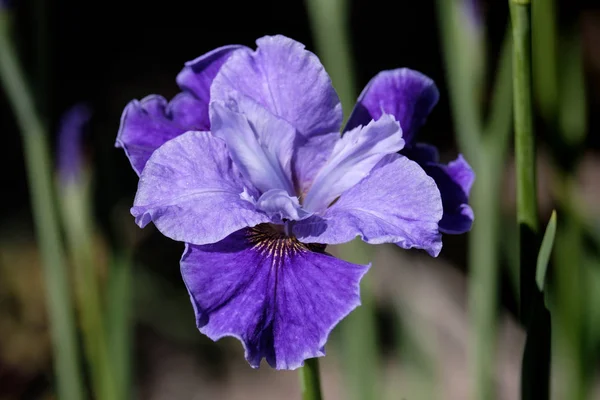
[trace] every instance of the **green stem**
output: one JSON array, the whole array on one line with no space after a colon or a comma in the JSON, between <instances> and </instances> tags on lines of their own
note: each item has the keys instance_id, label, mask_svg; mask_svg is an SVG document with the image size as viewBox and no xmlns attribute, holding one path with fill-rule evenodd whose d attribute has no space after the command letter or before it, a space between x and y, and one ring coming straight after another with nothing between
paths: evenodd
<instances>
[{"instance_id":1,"label":"green stem","mask_svg":"<svg viewBox=\"0 0 600 400\"><path fill-rule=\"evenodd\" d=\"M517 220L519 227L520 281L521 295L521 317L527 312L532 290L536 290L535 279L535 269L538 246L536 237L538 230L538 212L537 208L536 181L535 142L533 132L533 121L531 75L531 6L529 2L524 0L511 0L510 4L513 38L513 86L515 125L515 151L517 206Z\"/></svg>"},{"instance_id":2,"label":"green stem","mask_svg":"<svg viewBox=\"0 0 600 400\"><path fill-rule=\"evenodd\" d=\"M318 357L305 360L304 366L299 371L300 376L302 399L305 400L322 400L320 377Z\"/></svg>"},{"instance_id":3,"label":"green stem","mask_svg":"<svg viewBox=\"0 0 600 400\"><path fill-rule=\"evenodd\" d=\"M31 195L32 207L36 228L36 233L40 248L44 272L52 338L58 397L62 400L76 400L83 399L83 387L80 369L76 331L66 264L61 242L51 175L52 170L45 130L35 110L33 100L26 83L14 49L8 38L6 15L0 13L0 78L20 126L24 146L25 158Z\"/></svg>"}]
</instances>

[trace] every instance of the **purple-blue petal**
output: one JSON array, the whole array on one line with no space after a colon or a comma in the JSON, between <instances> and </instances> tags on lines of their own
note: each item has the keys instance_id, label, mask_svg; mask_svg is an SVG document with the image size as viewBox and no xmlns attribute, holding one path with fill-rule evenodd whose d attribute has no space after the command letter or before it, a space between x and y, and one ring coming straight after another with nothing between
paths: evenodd
<instances>
[{"instance_id":1,"label":"purple-blue petal","mask_svg":"<svg viewBox=\"0 0 600 400\"><path fill-rule=\"evenodd\" d=\"M398 122L388 115L384 115L376 121L370 121L368 125L359 127L347 132L336 142L329 159L317 174L311 187L304 200L304 209L313 212L320 212L325 210L336 198L359 182L387 155L392 154L402 149L404 142Z\"/></svg>"},{"instance_id":2,"label":"purple-blue petal","mask_svg":"<svg viewBox=\"0 0 600 400\"><path fill-rule=\"evenodd\" d=\"M252 367L258 368L263 357L275 369L295 369L302 366L305 359L324 356L324 348L329 334L336 324L360 304L359 282L369 267L352 264L323 253L313 251L310 246L259 228L239 231L218 243L202 246L188 245L181 261L182 275L190 294L199 330L214 341L230 336L239 339L244 346L246 359Z\"/></svg>"},{"instance_id":3,"label":"purple-blue petal","mask_svg":"<svg viewBox=\"0 0 600 400\"><path fill-rule=\"evenodd\" d=\"M142 228L152 221L159 231L169 238L194 244L203 244L214 243L243 228L271 221L265 214L257 210L254 204L245 198L250 197L255 198L259 195L253 185L243 177L230 159L225 143L208 132L197 132L191 131L170 140L153 153L141 175L137 192L131 212L136 219L136 223Z\"/></svg>"},{"instance_id":4,"label":"purple-blue petal","mask_svg":"<svg viewBox=\"0 0 600 400\"><path fill-rule=\"evenodd\" d=\"M471 229L474 218L474 214L469 204L469 194L475 175L473 171L461 154L457 159L451 162L447 165L436 163L427 163L422 165L427 174L434 179L441 193L444 212L443 217L439 224L439 228L443 233L452 234L461 234L467 232Z\"/></svg>"},{"instance_id":5,"label":"purple-blue petal","mask_svg":"<svg viewBox=\"0 0 600 400\"><path fill-rule=\"evenodd\" d=\"M326 163L333 151L335 145L341 137L340 132L333 132L329 134L314 136L308 138L297 136L296 149L292 162L294 182L297 192L299 196L305 197L317 174Z\"/></svg>"},{"instance_id":6,"label":"purple-blue petal","mask_svg":"<svg viewBox=\"0 0 600 400\"><path fill-rule=\"evenodd\" d=\"M194 94L196 98L202 101L205 106L202 111L204 118L208 118L208 105L210 101L210 87L215 77L223 65L233 53L238 51L247 52L251 50L246 47L239 45L228 45L213 50L191 61L186 62L184 67L178 75L176 79L177 83L181 88Z\"/></svg>"},{"instance_id":7,"label":"purple-blue petal","mask_svg":"<svg viewBox=\"0 0 600 400\"><path fill-rule=\"evenodd\" d=\"M378 74L369 82L360 95L346 126L345 130L349 130L361 125L367 124L370 120L380 118L384 113L393 115L399 122L407 145L411 143L417 131L424 123L427 117L439 99L439 92L433 80L421 73L407 68L383 71Z\"/></svg>"},{"instance_id":8,"label":"purple-blue petal","mask_svg":"<svg viewBox=\"0 0 600 400\"><path fill-rule=\"evenodd\" d=\"M231 157L241 171L262 193L272 189L282 189L291 195L295 193L292 181L291 164L293 154L296 131L288 122L275 116L255 102L248 98L240 98L239 103L232 100L226 104L219 101L212 102L210 108L210 114L212 133L226 142ZM243 114L237 111L241 108L245 110Z\"/></svg>"},{"instance_id":9,"label":"purple-blue petal","mask_svg":"<svg viewBox=\"0 0 600 400\"><path fill-rule=\"evenodd\" d=\"M296 196L291 196L285 191L281 189L271 189L261 195L259 199L256 202L256 207L267 214L271 218L274 223L283 224L284 220L295 221L302 220L308 218L311 214L303 209Z\"/></svg>"},{"instance_id":10,"label":"purple-blue petal","mask_svg":"<svg viewBox=\"0 0 600 400\"><path fill-rule=\"evenodd\" d=\"M140 175L152 153L165 142L185 132L193 130L209 130L209 121L202 110L208 106L189 93L183 92L174 97L170 103L163 97L156 95L148 96L140 101L134 100L127 105L122 115L120 128L116 140L116 147L123 148L135 172Z\"/></svg>"},{"instance_id":11,"label":"purple-blue petal","mask_svg":"<svg viewBox=\"0 0 600 400\"><path fill-rule=\"evenodd\" d=\"M203 55L192 61L186 63L184 68L177 77L177 82L184 91L177 95L169 104L163 97L156 95L148 96L140 101L134 100L127 105L122 115L120 127L115 146L123 148L135 172L140 175L146 163L153 151L169 140L187 131L206 131L210 129L208 106L210 99L210 86L215 76L223 64L233 52L247 49L242 46L231 45L219 48Z\"/></svg>"},{"instance_id":12,"label":"purple-blue petal","mask_svg":"<svg viewBox=\"0 0 600 400\"><path fill-rule=\"evenodd\" d=\"M328 244L335 244L347 242L359 236L365 241L372 244L387 243L396 243L404 248L417 248L424 249L433 256L437 256L442 248L441 235L438 230L438 223L442 217L442 202L439 191L435 183L418 164L400 155L389 155L382 163L372 170L370 174L359 183L348 190L330 207L319 217L315 216L294 224L294 232L300 240Z\"/></svg>"},{"instance_id":13,"label":"purple-blue petal","mask_svg":"<svg viewBox=\"0 0 600 400\"><path fill-rule=\"evenodd\" d=\"M329 77L316 55L306 50L303 44L281 35L266 36L256 41L258 48L253 52L238 51L233 53L216 76L211 87L211 99L228 101L232 99L238 101L240 96L248 96L276 115L284 119L294 126L305 137L330 133L339 131L343 116L340 102Z\"/></svg>"}]
</instances>

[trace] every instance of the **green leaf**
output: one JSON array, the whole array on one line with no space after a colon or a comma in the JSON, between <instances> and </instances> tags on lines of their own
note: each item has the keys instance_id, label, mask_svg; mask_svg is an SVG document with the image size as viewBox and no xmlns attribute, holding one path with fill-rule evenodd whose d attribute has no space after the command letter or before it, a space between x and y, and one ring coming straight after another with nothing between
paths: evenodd
<instances>
[{"instance_id":1,"label":"green leaf","mask_svg":"<svg viewBox=\"0 0 600 400\"><path fill-rule=\"evenodd\" d=\"M551 216L545 231L541 246L538 254L536 272L536 282L539 290L543 293L547 268L552 250L556 231L557 220L556 217L556 211L554 210Z\"/></svg>"}]
</instances>

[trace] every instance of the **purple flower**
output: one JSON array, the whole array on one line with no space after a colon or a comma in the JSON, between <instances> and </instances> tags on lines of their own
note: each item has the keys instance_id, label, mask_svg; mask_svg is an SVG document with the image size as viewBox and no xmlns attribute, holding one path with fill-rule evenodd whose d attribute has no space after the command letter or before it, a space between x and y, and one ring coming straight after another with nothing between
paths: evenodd
<instances>
[{"instance_id":1,"label":"purple flower","mask_svg":"<svg viewBox=\"0 0 600 400\"><path fill-rule=\"evenodd\" d=\"M141 228L151 222L167 237L187 243L180 267L194 307L198 329L213 340L232 335L243 343L249 365L258 367L263 357L276 369L294 369L303 365L305 359L324 355L324 346L332 328L359 304L359 282L369 266L355 265L335 258L324 252L326 245L347 242L359 236L368 243L396 243L402 247L423 249L436 257L442 246L438 224L442 216L442 200L436 183L418 163L399 153L405 146L401 125L423 119L421 102L403 105L405 113L394 116L381 112L354 125L341 136L342 108L330 80L318 58L299 43L282 36L259 38L256 51L238 45L219 48L187 64L176 80L183 91L169 103L158 95L130 103L124 111L116 145L124 149L140 179L132 213Z\"/></svg>"},{"instance_id":2,"label":"purple flower","mask_svg":"<svg viewBox=\"0 0 600 400\"><path fill-rule=\"evenodd\" d=\"M75 105L65 112L61 119L58 133L57 158L57 163L59 178L62 184L66 184L77 181L81 175L83 167L82 151L83 147L82 142L85 127L88 123L91 117L91 111L89 107L82 103Z\"/></svg>"},{"instance_id":3,"label":"purple flower","mask_svg":"<svg viewBox=\"0 0 600 400\"><path fill-rule=\"evenodd\" d=\"M406 144L400 153L417 162L436 183L440 191L443 205L443 217L439 224L440 231L451 234L460 234L470 231L474 217L472 209L468 204L469 194L475 175L471 168L462 155L447 165L440 164L437 149L429 145L415 142L416 134L439 99L438 89L430 78L416 71L405 68L387 71L382 71L369 82L361 94L347 124L348 130L386 114L392 115L399 121Z\"/></svg>"}]
</instances>

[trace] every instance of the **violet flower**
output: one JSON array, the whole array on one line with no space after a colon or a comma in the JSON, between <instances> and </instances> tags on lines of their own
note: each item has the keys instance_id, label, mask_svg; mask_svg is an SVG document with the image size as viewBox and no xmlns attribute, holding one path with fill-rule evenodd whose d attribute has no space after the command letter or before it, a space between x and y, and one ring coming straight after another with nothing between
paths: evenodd
<instances>
[{"instance_id":1,"label":"violet flower","mask_svg":"<svg viewBox=\"0 0 600 400\"><path fill-rule=\"evenodd\" d=\"M308 358L323 356L326 340L333 327L359 304L359 282L368 268L337 259L324 252L326 245L347 242L359 236L368 243L395 243L405 248L420 248L436 257L442 246L438 224L442 216L442 199L436 183L419 164L399 153L405 146L401 125L409 120L416 126L430 107L407 93L403 108L364 119L340 136L343 109L320 60L301 44L281 35L257 39L257 51L241 46L224 46L188 63L176 79L183 91L169 103L159 95L131 102L124 111L116 145L124 149L140 179L132 213L141 228L151 222L167 237L187 243L180 267L193 304L199 330L214 340L231 335L243 343L249 365L258 367L263 357L275 369L296 369Z\"/></svg>"},{"instance_id":2,"label":"violet flower","mask_svg":"<svg viewBox=\"0 0 600 400\"><path fill-rule=\"evenodd\" d=\"M460 234L470 231L474 217L473 212L468 203L470 190L475 177L474 173L469 165L461 155L455 160L446 165L440 164L437 149L430 145L415 142L416 134L439 99L439 92L434 82L426 76L414 70L404 68L394 70L382 71L371 80L360 95L348 122L346 130L379 118L386 113L395 116L401 125L406 146L399 152L417 162L436 182L441 194L444 212L443 217L439 224L440 232L452 234Z\"/></svg>"}]
</instances>

